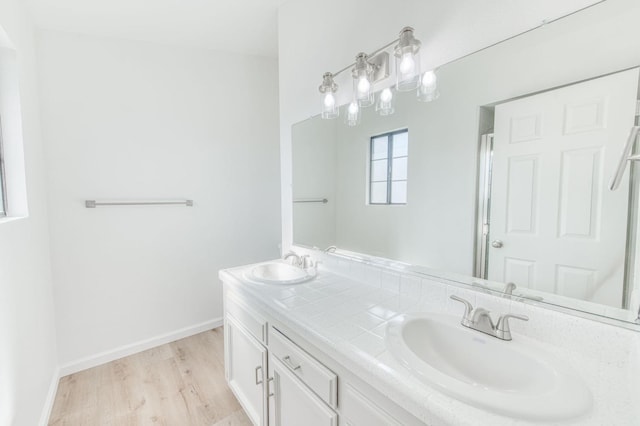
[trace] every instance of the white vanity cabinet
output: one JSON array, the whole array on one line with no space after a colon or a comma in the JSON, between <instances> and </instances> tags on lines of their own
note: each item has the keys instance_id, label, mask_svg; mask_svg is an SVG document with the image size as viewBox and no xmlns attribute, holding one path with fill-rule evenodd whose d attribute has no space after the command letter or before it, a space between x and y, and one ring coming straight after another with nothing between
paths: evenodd
<instances>
[{"instance_id":1,"label":"white vanity cabinet","mask_svg":"<svg viewBox=\"0 0 640 426\"><path fill-rule=\"evenodd\" d=\"M403 426L377 406L360 392L350 385L347 384L341 388L341 426Z\"/></svg>"},{"instance_id":2,"label":"white vanity cabinet","mask_svg":"<svg viewBox=\"0 0 640 426\"><path fill-rule=\"evenodd\" d=\"M273 410L271 418L275 426L295 426L304 424L310 426L338 426L338 416L334 410L337 406L337 375L302 349L285 335L275 328L271 327L269 335L269 369L272 380Z\"/></svg>"},{"instance_id":3,"label":"white vanity cabinet","mask_svg":"<svg viewBox=\"0 0 640 426\"><path fill-rule=\"evenodd\" d=\"M271 383L273 403L272 402L273 412L271 419L274 426L338 426L338 415L331 409L300 380L296 377L295 373L291 371L291 367L286 366L275 357L270 356L270 370L272 377Z\"/></svg>"},{"instance_id":4,"label":"white vanity cabinet","mask_svg":"<svg viewBox=\"0 0 640 426\"><path fill-rule=\"evenodd\" d=\"M264 426L268 424L265 378L267 369L267 349L248 333L235 321L230 316L225 319L225 374L230 387L240 402L251 421L257 426Z\"/></svg>"},{"instance_id":5,"label":"white vanity cabinet","mask_svg":"<svg viewBox=\"0 0 640 426\"><path fill-rule=\"evenodd\" d=\"M224 300L225 310L225 333L224 337L225 371L226 380L250 419L257 426L268 426L268 408L266 379L268 371L268 354L266 346L267 320L232 295L227 293Z\"/></svg>"},{"instance_id":6,"label":"white vanity cabinet","mask_svg":"<svg viewBox=\"0 0 640 426\"><path fill-rule=\"evenodd\" d=\"M398 422L379 406L379 398L375 403L346 379L349 375L340 365L293 337L291 333L273 324L269 316L254 308L250 299L243 298L240 294L225 288L224 296L225 312L225 372L228 384L255 426L389 426L418 424L411 421ZM343 381L339 383L337 370L341 371ZM341 395L338 399L339 384Z\"/></svg>"},{"instance_id":7,"label":"white vanity cabinet","mask_svg":"<svg viewBox=\"0 0 640 426\"><path fill-rule=\"evenodd\" d=\"M225 373L228 384L239 401L250 419L257 426L296 426L300 425L313 426L338 426L338 414L327 405L337 406L337 376L290 341L281 333L274 329L271 334L272 345L267 347L267 322L261 315L227 291L225 295Z\"/></svg>"}]
</instances>

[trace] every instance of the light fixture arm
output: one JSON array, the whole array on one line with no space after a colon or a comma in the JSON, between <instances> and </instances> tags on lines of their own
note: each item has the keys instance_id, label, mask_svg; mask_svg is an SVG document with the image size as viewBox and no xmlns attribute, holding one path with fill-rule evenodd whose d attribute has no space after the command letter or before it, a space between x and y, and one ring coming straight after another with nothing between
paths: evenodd
<instances>
[{"instance_id":1,"label":"light fixture arm","mask_svg":"<svg viewBox=\"0 0 640 426\"><path fill-rule=\"evenodd\" d=\"M383 46L368 54L367 55L368 58L372 58L379 53L387 49L396 43L397 43L401 40L398 38L394 40ZM335 77L346 71L352 69L356 64L356 62L352 62L352 63L339 70L335 72L331 73L333 77ZM374 63L368 62L374 67L379 66Z\"/></svg>"},{"instance_id":2,"label":"light fixture arm","mask_svg":"<svg viewBox=\"0 0 640 426\"><path fill-rule=\"evenodd\" d=\"M385 45L369 54L369 55L367 56L372 57L383 51L387 49L396 43L397 43L401 40L398 38L394 40Z\"/></svg>"}]
</instances>

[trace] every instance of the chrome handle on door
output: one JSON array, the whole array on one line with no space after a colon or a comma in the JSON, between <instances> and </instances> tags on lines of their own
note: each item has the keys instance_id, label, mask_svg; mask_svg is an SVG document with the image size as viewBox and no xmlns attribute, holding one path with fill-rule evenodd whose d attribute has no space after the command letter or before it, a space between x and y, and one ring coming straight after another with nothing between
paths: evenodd
<instances>
[{"instance_id":1,"label":"chrome handle on door","mask_svg":"<svg viewBox=\"0 0 640 426\"><path fill-rule=\"evenodd\" d=\"M502 248L503 246L503 242L500 240L494 240L491 242L491 246L494 248Z\"/></svg>"},{"instance_id":2,"label":"chrome handle on door","mask_svg":"<svg viewBox=\"0 0 640 426\"><path fill-rule=\"evenodd\" d=\"M255 384L258 385L262 384L263 383L263 379L258 379L258 370L261 370L262 368L262 366L257 366L255 369Z\"/></svg>"},{"instance_id":3,"label":"chrome handle on door","mask_svg":"<svg viewBox=\"0 0 640 426\"><path fill-rule=\"evenodd\" d=\"M271 384L274 380L274 377L270 378L268 378L267 387L268 391L269 389L268 397L272 397L274 396L274 392L269 390L271 389Z\"/></svg>"},{"instance_id":4,"label":"chrome handle on door","mask_svg":"<svg viewBox=\"0 0 640 426\"><path fill-rule=\"evenodd\" d=\"M295 371L301 368L301 365L294 366L292 362L291 361L290 356L284 356L282 360L288 367Z\"/></svg>"}]
</instances>

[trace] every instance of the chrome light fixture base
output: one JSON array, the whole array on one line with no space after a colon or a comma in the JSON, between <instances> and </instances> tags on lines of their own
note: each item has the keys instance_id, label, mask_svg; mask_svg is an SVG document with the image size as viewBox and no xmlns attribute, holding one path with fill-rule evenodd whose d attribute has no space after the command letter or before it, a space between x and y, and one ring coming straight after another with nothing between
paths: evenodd
<instances>
[{"instance_id":1,"label":"chrome light fixture base","mask_svg":"<svg viewBox=\"0 0 640 426\"><path fill-rule=\"evenodd\" d=\"M388 52L383 51L376 54L368 59L369 64L371 64L373 69L372 74L372 82L378 82L387 78L390 76L390 56Z\"/></svg>"}]
</instances>

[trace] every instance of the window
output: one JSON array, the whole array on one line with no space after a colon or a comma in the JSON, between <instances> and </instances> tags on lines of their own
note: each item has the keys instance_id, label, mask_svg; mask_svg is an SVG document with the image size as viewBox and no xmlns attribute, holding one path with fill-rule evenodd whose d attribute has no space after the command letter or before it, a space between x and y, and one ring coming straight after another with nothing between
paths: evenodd
<instances>
[{"instance_id":1,"label":"window","mask_svg":"<svg viewBox=\"0 0 640 426\"><path fill-rule=\"evenodd\" d=\"M0 217L5 217L7 208L6 203L6 183L5 185L6 180L5 178L4 155L2 139L2 129L0 124Z\"/></svg>"},{"instance_id":2,"label":"window","mask_svg":"<svg viewBox=\"0 0 640 426\"><path fill-rule=\"evenodd\" d=\"M14 219L28 217L27 194L25 176L24 151L23 146L19 84L18 85L19 68L17 62L18 55L4 35L3 28L0 29L0 144L0 226L6 222L5 218L10 216Z\"/></svg>"},{"instance_id":3,"label":"window","mask_svg":"<svg viewBox=\"0 0 640 426\"><path fill-rule=\"evenodd\" d=\"M371 137L370 147L369 204L407 204L407 174L408 152L408 129L406 129Z\"/></svg>"}]
</instances>

